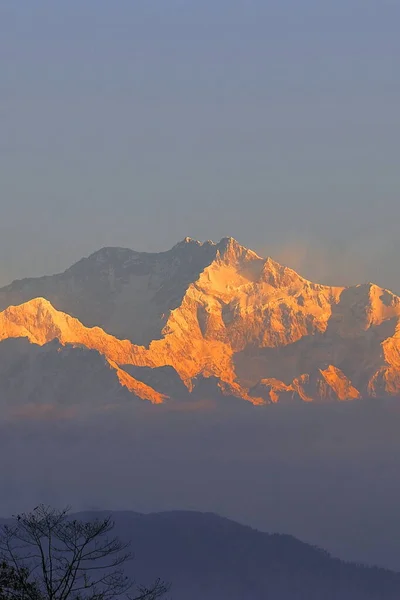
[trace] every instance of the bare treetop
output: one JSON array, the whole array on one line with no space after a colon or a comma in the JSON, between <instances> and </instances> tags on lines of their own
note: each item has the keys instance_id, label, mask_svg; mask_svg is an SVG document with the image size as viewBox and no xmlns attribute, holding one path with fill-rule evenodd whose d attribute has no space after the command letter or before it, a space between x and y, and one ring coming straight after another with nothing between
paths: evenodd
<instances>
[{"instance_id":1,"label":"bare treetop","mask_svg":"<svg viewBox=\"0 0 400 600\"><path fill-rule=\"evenodd\" d=\"M123 597L133 600L154 600L162 596L167 590L167 586L158 579L150 588L136 586L137 594L132 596L130 592L135 588L134 583L124 572L124 564L132 558L129 542L125 543L112 534L114 523L110 516L87 521L70 517L68 507L60 511L40 504L31 513L23 513L15 516L13 525L3 525L0 531L0 555L5 564L12 572L18 584L16 592L10 588L7 593L9 598L21 598L21 590L26 600L37 600L38 596L46 600L110 600Z\"/></svg>"}]
</instances>

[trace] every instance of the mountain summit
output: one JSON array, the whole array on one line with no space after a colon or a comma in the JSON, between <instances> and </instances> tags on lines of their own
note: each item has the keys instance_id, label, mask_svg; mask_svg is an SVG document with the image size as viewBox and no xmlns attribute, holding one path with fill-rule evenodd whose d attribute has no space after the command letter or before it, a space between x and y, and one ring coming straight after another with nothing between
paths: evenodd
<instances>
[{"instance_id":1,"label":"mountain summit","mask_svg":"<svg viewBox=\"0 0 400 600\"><path fill-rule=\"evenodd\" d=\"M98 352L117 373L119 382L137 396L155 402L162 402L174 396L174 389L186 389L188 397L205 389L212 395L238 396L255 404L275 402L351 400L366 397L396 396L400 394L400 299L390 292L372 284L356 285L348 288L323 286L306 280L294 271L269 258L264 259L231 238L224 238L219 242L200 242L186 237L167 252L145 253L122 248L103 248L58 275L16 281L0 290L0 339L26 337L32 344L44 345L54 340ZM203 388L205 379L214 385Z\"/></svg>"}]
</instances>

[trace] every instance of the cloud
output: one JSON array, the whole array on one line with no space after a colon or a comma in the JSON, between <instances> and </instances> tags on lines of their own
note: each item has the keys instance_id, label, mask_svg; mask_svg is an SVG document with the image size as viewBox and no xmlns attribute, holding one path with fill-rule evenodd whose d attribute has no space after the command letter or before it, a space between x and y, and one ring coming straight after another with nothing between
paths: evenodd
<instances>
[{"instance_id":1,"label":"cloud","mask_svg":"<svg viewBox=\"0 0 400 600\"><path fill-rule=\"evenodd\" d=\"M283 236L281 241L276 241L257 251L263 256L270 256L279 262L294 269L301 275L312 281L328 285L341 286L349 286L370 281L400 294L400 281L397 271L394 267L397 259L397 242L394 246L393 238L389 235L384 243L381 236L370 233L368 235L356 237L352 239L330 241L322 240L317 237L309 237L297 238L293 236L289 240Z\"/></svg>"}]
</instances>

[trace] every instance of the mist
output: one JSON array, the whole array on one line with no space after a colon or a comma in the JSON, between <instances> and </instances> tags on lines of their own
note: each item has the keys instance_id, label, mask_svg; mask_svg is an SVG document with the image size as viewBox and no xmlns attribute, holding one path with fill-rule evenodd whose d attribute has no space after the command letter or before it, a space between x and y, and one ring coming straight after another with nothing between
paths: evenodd
<instances>
[{"instance_id":1,"label":"mist","mask_svg":"<svg viewBox=\"0 0 400 600\"><path fill-rule=\"evenodd\" d=\"M0 427L2 457L0 515L8 516L22 510L29 510L41 502L60 507L68 504L75 510L107 509L146 512L179 509L211 511L265 531L293 534L303 540L323 547L341 558L400 569L400 524L398 518L400 495L400 478L398 469L400 405L393 401L375 401L348 404L260 407L238 405L229 409L209 403L194 410L171 409L137 404L98 412L83 412L73 415L52 413L3 418Z\"/></svg>"}]
</instances>

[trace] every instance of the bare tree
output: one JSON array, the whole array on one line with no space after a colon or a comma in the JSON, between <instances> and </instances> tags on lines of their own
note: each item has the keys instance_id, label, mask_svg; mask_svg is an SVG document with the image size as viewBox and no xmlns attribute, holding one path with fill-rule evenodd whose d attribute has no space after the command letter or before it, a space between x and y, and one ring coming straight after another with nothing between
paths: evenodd
<instances>
[{"instance_id":1,"label":"bare tree","mask_svg":"<svg viewBox=\"0 0 400 600\"><path fill-rule=\"evenodd\" d=\"M110 517L89 521L79 520L69 516L69 508L58 510L41 505L31 512L17 515L12 525L3 525L0 530L0 557L3 562L2 583L0 578L0 599L21 600L99 600L108 600L125 597L129 600L156 600L165 594L169 588L161 580L157 580L149 587L136 587L136 595L132 596L133 582L124 572L124 564L132 558L128 544L121 542L118 537L110 535L114 527L114 523Z\"/></svg>"}]
</instances>

